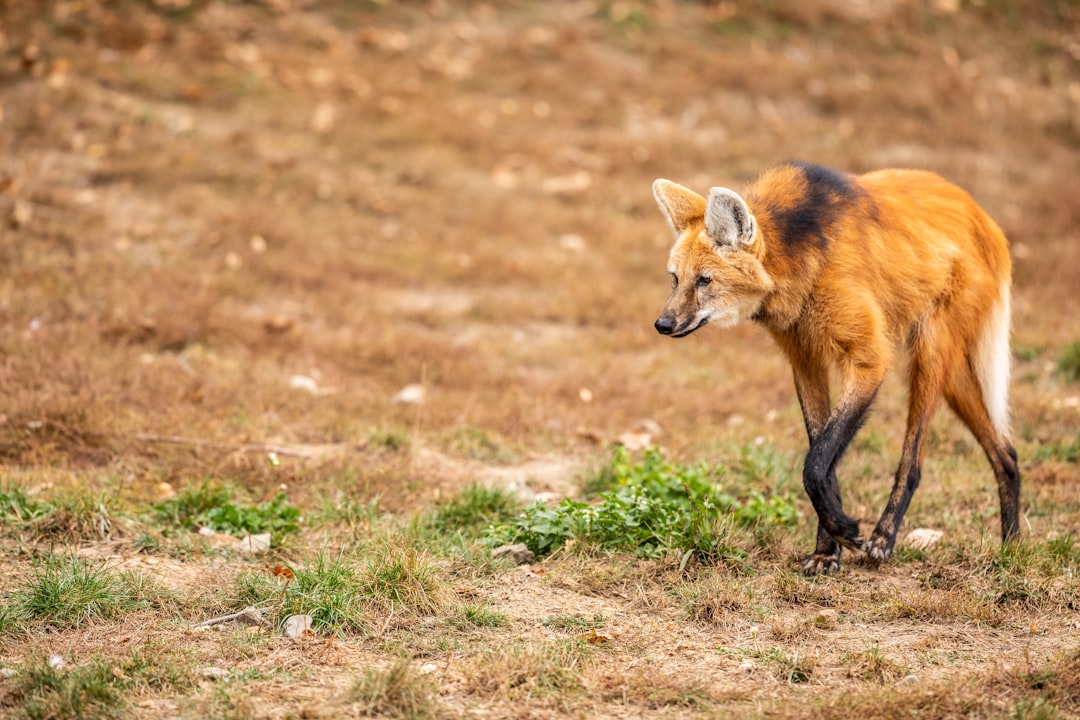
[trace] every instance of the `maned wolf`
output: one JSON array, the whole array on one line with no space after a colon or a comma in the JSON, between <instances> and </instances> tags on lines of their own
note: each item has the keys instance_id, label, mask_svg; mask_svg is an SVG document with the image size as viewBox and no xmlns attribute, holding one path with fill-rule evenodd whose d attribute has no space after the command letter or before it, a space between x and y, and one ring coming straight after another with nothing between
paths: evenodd
<instances>
[{"instance_id":1,"label":"maned wolf","mask_svg":"<svg viewBox=\"0 0 1080 720\"><path fill-rule=\"evenodd\" d=\"M712 187L707 198L669 180L655 180L653 192L676 237L668 264L674 287L655 327L661 334L682 338L709 323L730 326L746 318L765 326L790 361L809 439L803 484L819 519L816 547L801 566L807 575L838 570L842 547L860 551L879 563L891 556L900 524L918 484L927 427L941 397L975 435L990 461L998 487L1003 540L1019 535L1018 501L1021 481L1016 453L1008 437L1009 328L1011 267L1007 240L996 223L964 191L930 172L889 169L855 176L807 163L788 163L764 173L742 196L726 188ZM882 380L899 352L909 354L909 412L901 459L887 505L868 541L843 509L836 473L837 463L866 418ZM830 408L829 372L835 367L842 382L835 408Z\"/></svg>"}]
</instances>

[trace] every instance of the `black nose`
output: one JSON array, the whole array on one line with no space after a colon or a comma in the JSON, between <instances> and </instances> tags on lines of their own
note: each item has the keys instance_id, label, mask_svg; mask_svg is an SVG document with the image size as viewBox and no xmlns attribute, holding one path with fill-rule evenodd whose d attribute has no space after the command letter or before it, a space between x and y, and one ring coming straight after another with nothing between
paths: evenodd
<instances>
[{"instance_id":1,"label":"black nose","mask_svg":"<svg viewBox=\"0 0 1080 720\"><path fill-rule=\"evenodd\" d=\"M655 329L662 335L670 335L674 329L675 323L673 317L665 314L658 318L654 324Z\"/></svg>"}]
</instances>

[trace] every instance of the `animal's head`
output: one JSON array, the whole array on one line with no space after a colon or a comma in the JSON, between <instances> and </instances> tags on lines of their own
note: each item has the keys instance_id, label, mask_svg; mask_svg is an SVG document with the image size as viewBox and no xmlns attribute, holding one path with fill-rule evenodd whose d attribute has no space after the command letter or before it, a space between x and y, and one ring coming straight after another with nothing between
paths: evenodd
<instances>
[{"instance_id":1,"label":"animal's head","mask_svg":"<svg viewBox=\"0 0 1080 720\"><path fill-rule=\"evenodd\" d=\"M710 322L726 327L755 314L773 285L760 260L761 241L755 219L742 197L727 188L713 187L706 198L674 182L658 178L653 185L654 195L675 236L668 263L673 285L669 299L655 326L657 332L674 337L683 337Z\"/></svg>"}]
</instances>

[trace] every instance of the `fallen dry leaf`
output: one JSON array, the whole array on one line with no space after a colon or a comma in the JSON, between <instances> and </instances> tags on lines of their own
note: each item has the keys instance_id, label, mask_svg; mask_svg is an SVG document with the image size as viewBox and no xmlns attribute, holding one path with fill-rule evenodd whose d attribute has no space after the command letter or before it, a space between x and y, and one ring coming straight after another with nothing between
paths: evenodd
<instances>
[{"instance_id":1,"label":"fallen dry leaf","mask_svg":"<svg viewBox=\"0 0 1080 720\"><path fill-rule=\"evenodd\" d=\"M294 572L288 567L279 564L268 566L271 574L276 577L283 577L290 581L295 578Z\"/></svg>"}]
</instances>

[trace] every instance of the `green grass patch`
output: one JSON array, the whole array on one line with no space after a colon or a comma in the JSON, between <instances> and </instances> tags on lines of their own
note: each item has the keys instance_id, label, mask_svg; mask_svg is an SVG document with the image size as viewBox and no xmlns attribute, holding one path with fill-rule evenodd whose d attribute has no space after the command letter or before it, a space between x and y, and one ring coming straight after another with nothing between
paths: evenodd
<instances>
[{"instance_id":1,"label":"green grass patch","mask_svg":"<svg viewBox=\"0 0 1080 720\"><path fill-rule=\"evenodd\" d=\"M8 697L18 708L16 717L46 720L69 718L76 720L87 720L129 717L133 714L124 693L144 691L183 691L195 687L195 679L188 660L161 647L147 646L128 655L113 657L98 655L77 665L57 656L52 658L38 657L27 662L12 679L8 687Z\"/></svg>"},{"instance_id":2,"label":"green grass patch","mask_svg":"<svg viewBox=\"0 0 1080 720\"><path fill-rule=\"evenodd\" d=\"M49 513L53 508L52 504L40 501L26 494L22 488L14 486L0 488L0 519L5 524L19 524L33 521Z\"/></svg>"},{"instance_id":3,"label":"green grass patch","mask_svg":"<svg viewBox=\"0 0 1080 720\"><path fill-rule=\"evenodd\" d=\"M591 618L587 618L581 615L554 615L547 618L542 622L543 625L552 629L567 632L582 632L602 628L606 625L606 621L602 614L596 613Z\"/></svg>"},{"instance_id":4,"label":"green grass patch","mask_svg":"<svg viewBox=\"0 0 1080 720\"><path fill-rule=\"evenodd\" d=\"M14 592L14 605L19 616L58 629L77 628L94 619L109 619L131 610L146 606L148 593L134 581L135 576L119 573L102 563L94 563L75 556L58 556L49 558L33 568L32 574L24 586Z\"/></svg>"},{"instance_id":5,"label":"green grass patch","mask_svg":"<svg viewBox=\"0 0 1080 720\"><path fill-rule=\"evenodd\" d=\"M453 625L460 630L467 630L479 628L496 628L505 626L510 622L506 614L486 606L471 604L466 604L459 608L452 621Z\"/></svg>"},{"instance_id":6,"label":"green grass patch","mask_svg":"<svg viewBox=\"0 0 1080 720\"><path fill-rule=\"evenodd\" d=\"M756 489L738 497L724 490L720 483L725 471L702 464L678 466L668 463L657 448L647 450L641 463L632 463L625 449L617 448L609 465L598 472L597 477L615 488L599 494L599 501L591 504L567 499L552 507L540 502L528 506L516 519L490 527L486 539L491 544L522 542L538 555L545 555L566 545L571 540L585 548L630 552L643 557L658 557L672 551L684 552L684 563L692 554L705 559L742 559L746 553L732 544L732 524L743 527L792 525L799 515L788 494L766 497ZM766 472L762 467L741 470L744 477ZM747 458L748 465L758 462L756 458Z\"/></svg>"},{"instance_id":7,"label":"green grass patch","mask_svg":"<svg viewBox=\"0 0 1080 720\"><path fill-rule=\"evenodd\" d=\"M508 521L522 511L522 504L513 493L499 488L493 488L472 484L453 497L437 505L430 519L431 526L435 531L443 533L458 532L470 538L480 537L488 526Z\"/></svg>"},{"instance_id":8,"label":"green grass patch","mask_svg":"<svg viewBox=\"0 0 1080 720\"><path fill-rule=\"evenodd\" d=\"M333 635L367 634L376 619L387 614L413 616L433 613L442 609L446 595L446 584L440 573L440 567L428 555L396 538L370 545L360 557L343 552L332 553L324 550L315 555L310 563L286 565L293 576L274 575L263 568L241 572L226 592L225 602L230 608L259 607L276 625L292 614L311 615L316 632Z\"/></svg>"},{"instance_id":9,"label":"green grass patch","mask_svg":"<svg viewBox=\"0 0 1080 720\"><path fill-rule=\"evenodd\" d=\"M391 611L403 609L423 613L433 612L439 608L442 586L437 567L431 558L411 545L389 541L369 549L358 582L359 592L376 607Z\"/></svg>"},{"instance_id":10,"label":"green grass patch","mask_svg":"<svg viewBox=\"0 0 1080 720\"><path fill-rule=\"evenodd\" d=\"M1033 459L1038 462L1055 461L1077 464L1080 460L1080 432L1078 432L1075 438L1071 440L1067 440L1057 443L1043 445L1034 452Z\"/></svg>"},{"instance_id":11,"label":"green grass patch","mask_svg":"<svg viewBox=\"0 0 1080 720\"><path fill-rule=\"evenodd\" d=\"M1080 381L1080 339L1065 347L1061 353L1058 360L1058 369L1061 374L1071 382L1076 382Z\"/></svg>"},{"instance_id":12,"label":"green grass patch","mask_svg":"<svg viewBox=\"0 0 1080 720\"><path fill-rule=\"evenodd\" d=\"M359 591L356 565L343 554L331 555L324 551L316 555L315 562L306 567L292 567L295 578L284 587L282 607L277 614L281 618L291 614L306 614L312 617L314 629L318 632L331 634L365 632L368 628L364 606Z\"/></svg>"},{"instance_id":13,"label":"green grass patch","mask_svg":"<svg viewBox=\"0 0 1080 720\"><path fill-rule=\"evenodd\" d=\"M284 494L279 494L271 499L256 505L235 500L233 490L227 486L216 486L206 482L183 489L176 497L154 506L158 521L190 529L208 528L217 532L239 535L264 533L268 532L275 537L299 531L301 516L300 509L290 505Z\"/></svg>"},{"instance_id":14,"label":"green grass patch","mask_svg":"<svg viewBox=\"0 0 1080 720\"><path fill-rule=\"evenodd\" d=\"M14 530L27 530L37 539L68 543L96 541L112 537L115 527L115 501L105 494L96 495L86 490L81 490L45 500L30 496L19 487L12 486L0 490L0 523Z\"/></svg>"},{"instance_id":15,"label":"green grass patch","mask_svg":"<svg viewBox=\"0 0 1080 720\"><path fill-rule=\"evenodd\" d=\"M98 541L110 538L114 533L115 504L106 494L95 495L86 490L77 493L63 495L53 501L48 512L34 520L29 526L38 539L48 539L66 543Z\"/></svg>"}]
</instances>

